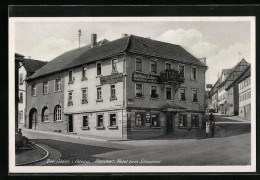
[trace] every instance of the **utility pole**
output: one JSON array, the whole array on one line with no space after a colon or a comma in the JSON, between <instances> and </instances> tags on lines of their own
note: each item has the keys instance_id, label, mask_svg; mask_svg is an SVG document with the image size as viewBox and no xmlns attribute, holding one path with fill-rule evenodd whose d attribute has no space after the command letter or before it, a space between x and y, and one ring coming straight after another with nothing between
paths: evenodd
<instances>
[{"instance_id":1,"label":"utility pole","mask_svg":"<svg viewBox=\"0 0 260 180\"><path fill-rule=\"evenodd\" d=\"M78 30L79 42L79 49L80 47L80 41L81 33L81 29Z\"/></svg>"}]
</instances>

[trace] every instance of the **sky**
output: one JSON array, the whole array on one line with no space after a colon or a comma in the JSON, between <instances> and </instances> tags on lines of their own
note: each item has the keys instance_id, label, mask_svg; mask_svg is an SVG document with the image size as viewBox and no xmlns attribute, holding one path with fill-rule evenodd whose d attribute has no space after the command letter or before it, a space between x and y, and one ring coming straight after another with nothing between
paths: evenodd
<instances>
[{"instance_id":1,"label":"sky","mask_svg":"<svg viewBox=\"0 0 260 180\"><path fill-rule=\"evenodd\" d=\"M79 44L78 39L78 31L80 28L82 33L81 40L81 47L90 43L90 38L92 33L96 33L99 41L105 38L111 41L122 37L123 33L146 37L161 41L180 45L187 50L197 58L206 57L208 69L206 73L206 83L211 85L215 83L222 69L231 68L234 66L244 57L247 62L251 63L250 48L250 21L157 21L110 21L100 22L94 21L71 22L61 21L15 22L15 52L31 58L45 61L49 61L61 54L72 49L78 48ZM239 56L239 51L242 54Z\"/></svg>"}]
</instances>

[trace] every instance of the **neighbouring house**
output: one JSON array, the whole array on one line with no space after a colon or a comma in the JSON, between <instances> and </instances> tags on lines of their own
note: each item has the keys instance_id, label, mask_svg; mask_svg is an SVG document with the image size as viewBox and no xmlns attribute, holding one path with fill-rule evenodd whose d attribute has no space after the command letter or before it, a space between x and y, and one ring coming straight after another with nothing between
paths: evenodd
<instances>
[{"instance_id":1,"label":"neighbouring house","mask_svg":"<svg viewBox=\"0 0 260 180\"><path fill-rule=\"evenodd\" d=\"M35 73L35 71L45 65L48 62L38 61L40 60L29 59L23 58L23 59L19 64L18 76L19 88L18 98L19 96L18 110L18 121L19 127L22 127L26 125L25 123L26 111L26 100L27 84L25 80L28 77Z\"/></svg>"},{"instance_id":2,"label":"neighbouring house","mask_svg":"<svg viewBox=\"0 0 260 180\"><path fill-rule=\"evenodd\" d=\"M250 64L244 59L243 59L231 69L223 69L220 77L217 81L213 87L210 92L210 96L212 100L212 103L217 104L218 110L221 114L234 115L238 115L239 104L238 97L239 99L238 92L238 84L236 83L236 79L243 73L246 68L250 66ZM216 93L217 95L217 103L216 102Z\"/></svg>"},{"instance_id":3,"label":"neighbouring house","mask_svg":"<svg viewBox=\"0 0 260 180\"><path fill-rule=\"evenodd\" d=\"M239 116L248 120L251 120L251 66L249 66L238 79L237 81L239 89Z\"/></svg>"},{"instance_id":4,"label":"neighbouring house","mask_svg":"<svg viewBox=\"0 0 260 180\"><path fill-rule=\"evenodd\" d=\"M45 65L36 73L27 80L31 87L31 92L28 91L28 102L30 128L67 133L73 133L85 135L91 135L111 138L130 139L142 139L166 134L186 132L189 128L195 130L201 128L205 112L205 73L207 69L205 58L201 59L196 58L183 48L181 46L162 42L132 35L123 35L123 37L113 41L100 44L96 42L96 34L91 34L92 43L80 53L75 56L66 58L62 55ZM186 80L177 87L174 81L162 81L163 77L173 77L169 72L175 72L175 69ZM45 85L48 84L48 93L44 94ZM59 62L58 71L55 65L56 60Z\"/></svg>"}]
</instances>

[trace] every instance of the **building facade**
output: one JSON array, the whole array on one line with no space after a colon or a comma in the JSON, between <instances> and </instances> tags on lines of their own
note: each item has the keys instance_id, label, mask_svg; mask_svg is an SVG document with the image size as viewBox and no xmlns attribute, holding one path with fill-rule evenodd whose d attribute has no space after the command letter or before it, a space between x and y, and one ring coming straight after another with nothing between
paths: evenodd
<instances>
[{"instance_id":1,"label":"building facade","mask_svg":"<svg viewBox=\"0 0 260 180\"><path fill-rule=\"evenodd\" d=\"M26 111L27 93L27 84L25 80L28 76L32 75L38 69L45 65L47 62L40 61L38 60L28 59L24 58L22 62L19 63L18 78L20 79L18 80L19 86L19 93L18 114L18 123L19 127L22 127L26 125L26 120L25 122L26 116Z\"/></svg>"},{"instance_id":2,"label":"building facade","mask_svg":"<svg viewBox=\"0 0 260 180\"><path fill-rule=\"evenodd\" d=\"M68 62L59 72L62 80L62 92L51 94L58 73L45 73L45 79L47 78L49 83L49 99L42 95L36 97L31 97L30 107L40 107L37 111L45 118L45 108L50 108L48 120L42 117L42 122L36 128L43 130L70 133L125 139L141 139L168 134L187 131L187 129L200 129L202 126L202 121L205 111L205 72L207 68L204 61L197 59L181 47L176 45L156 41L146 38L134 36L125 36L117 40L107 43L99 45L95 41L95 34L91 46L91 47L84 52ZM184 76L185 81L178 87L171 82L160 82L161 73L165 73L166 69L175 69ZM40 73L30 79L31 85L36 84L39 88L44 90L44 78L39 77L44 73ZM55 120L56 115L55 110L58 104L61 108L62 115L59 120ZM57 123L61 124L60 131L55 127Z\"/></svg>"}]
</instances>

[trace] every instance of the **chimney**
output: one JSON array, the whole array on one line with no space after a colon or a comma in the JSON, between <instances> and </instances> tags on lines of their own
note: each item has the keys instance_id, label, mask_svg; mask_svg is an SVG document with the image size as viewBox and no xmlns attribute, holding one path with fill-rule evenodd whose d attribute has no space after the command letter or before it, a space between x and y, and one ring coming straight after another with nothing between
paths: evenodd
<instances>
[{"instance_id":1,"label":"chimney","mask_svg":"<svg viewBox=\"0 0 260 180\"><path fill-rule=\"evenodd\" d=\"M91 45L93 48L96 44L97 46L97 34L92 33L91 36Z\"/></svg>"},{"instance_id":2,"label":"chimney","mask_svg":"<svg viewBox=\"0 0 260 180\"><path fill-rule=\"evenodd\" d=\"M123 36L121 37L127 37L129 35L125 33L121 35Z\"/></svg>"}]
</instances>

